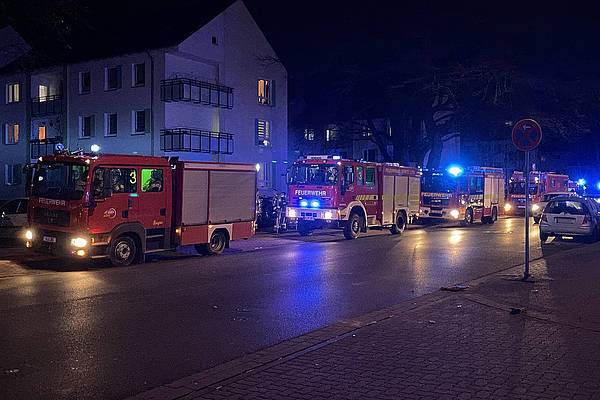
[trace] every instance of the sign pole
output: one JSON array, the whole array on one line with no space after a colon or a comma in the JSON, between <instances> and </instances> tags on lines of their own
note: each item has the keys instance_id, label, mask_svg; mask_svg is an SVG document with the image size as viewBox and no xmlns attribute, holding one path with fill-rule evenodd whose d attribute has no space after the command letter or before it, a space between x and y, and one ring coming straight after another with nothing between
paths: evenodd
<instances>
[{"instance_id":1,"label":"sign pole","mask_svg":"<svg viewBox=\"0 0 600 400\"><path fill-rule=\"evenodd\" d=\"M530 199L529 193L530 191L530 162L529 151L525 151L525 161L526 165L525 172L525 178L526 182L525 193L526 198L525 207L525 270L523 280L527 280L530 276L529 262L530 257L529 252L530 248L529 243L529 221Z\"/></svg>"}]
</instances>

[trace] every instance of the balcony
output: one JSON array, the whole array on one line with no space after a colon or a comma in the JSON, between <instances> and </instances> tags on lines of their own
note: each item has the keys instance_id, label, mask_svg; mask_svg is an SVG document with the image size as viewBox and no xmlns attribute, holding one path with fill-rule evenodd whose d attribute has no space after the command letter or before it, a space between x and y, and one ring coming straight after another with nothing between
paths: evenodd
<instances>
[{"instance_id":1,"label":"balcony","mask_svg":"<svg viewBox=\"0 0 600 400\"><path fill-rule=\"evenodd\" d=\"M168 152L189 152L213 154L233 154L233 134L221 132L214 132L191 128L174 128L172 129L161 129L161 150Z\"/></svg>"},{"instance_id":2,"label":"balcony","mask_svg":"<svg viewBox=\"0 0 600 400\"><path fill-rule=\"evenodd\" d=\"M48 95L50 96L36 97L31 99L32 117L37 117L49 115L62 113L62 96L58 95Z\"/></svg>"},{"instance_id":3,"label":"balcony","mask_svg":"<svg viewBox=\"0 0 600 400\"><path fill-rule=\"evenodd\" d=\"M43 139L34 139L30 140L31 152L31 159L36 159L41 156L49 155L54 153L55 144L62 143L63 139L61 135L56 137Z\"/></svg>"},{"instance_id":4,"label":"balcony","mask_svg":"<svg viewBox=\"0 0 600 400\"><path fill-rule=\"evenodd\" d=\"M161 80L161 101L168 102L186 102L195 104L199 104L228 109L233 108L233 88L225 86L186 78L176 78L172 79Z\"/></svg>"}]
</instances>

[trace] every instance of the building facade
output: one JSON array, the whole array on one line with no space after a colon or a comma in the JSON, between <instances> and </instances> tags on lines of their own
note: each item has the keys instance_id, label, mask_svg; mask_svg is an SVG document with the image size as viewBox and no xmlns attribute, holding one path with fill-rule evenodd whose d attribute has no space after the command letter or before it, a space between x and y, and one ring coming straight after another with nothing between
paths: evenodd
<instances>
[{"instance_id":1,"label":"building facade","mask_svg":"<svg viewBox=\"0 0 600 400\"><path fill-rule=\"evenodd\" d=\"M103 153L175 156L183 160L253 163L259 168L259 185L284 191L287 157L287 72L242 1L237 1L199 29L180 42L172 46L59 66L27 73L0 76L0 82L6 89L6 101L0 104L0 121L3 125L3 141L0 153L5 175L2 181L3 198L23 196L23 176L18 173L24 164L52 152L57 142L72 150L90 151L92 144L98 145Z\"/></svg>"}]
</instances>

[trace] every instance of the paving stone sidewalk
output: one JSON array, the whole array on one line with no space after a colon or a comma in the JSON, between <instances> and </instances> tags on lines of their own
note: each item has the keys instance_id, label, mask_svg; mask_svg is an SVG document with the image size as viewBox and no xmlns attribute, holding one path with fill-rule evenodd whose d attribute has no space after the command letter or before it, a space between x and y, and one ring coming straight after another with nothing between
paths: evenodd
<instances>
[{"instance_id":1,"label":"paving stone sidewalk","mask_svg":"<svg viewBox=\"0 0 600 400\"><path fill-rule=\"evenodd\" d=\"M438 291L387 309L320 329L211 369L135 396L136 399L532 399L600 399L600 261L600 243L567 251L535 262L532 266L533 281L519 282L522 266L468 282L469 288L463 291Z\"/></svg>"}]
</instances>

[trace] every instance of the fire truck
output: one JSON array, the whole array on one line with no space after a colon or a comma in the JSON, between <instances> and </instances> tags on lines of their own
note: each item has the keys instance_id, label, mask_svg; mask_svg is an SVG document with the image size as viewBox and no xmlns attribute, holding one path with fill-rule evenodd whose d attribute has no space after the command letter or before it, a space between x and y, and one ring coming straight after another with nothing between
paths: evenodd
<instances>
[{"instance_id":1,"label":"fire truck","mask_svg":"<svg viewBox=\"0 0 600 400\"><path fill-rule=\"evenodd\" d=\"M460 221L461 225L471 224L479 220L483 223L493 224L497 219L499 211L504 208L504 196L505 176L503 170L499 168L473 166L465 169L454 165L446 170L423 170L420 219Z\"/></svg>"},{"instance_id":2,"label":"fire truck","mask_svg":"<svg viewBox=\"0 0 600 400\"><path fill-rule=\"evenodd\" d=\"M173 249L178 246L195 245L197 252L209 255L221 253L229 244L230 240L251 238L255 231L256 170L254 165L246 164L191 162L156 157L129 155L98 155L72 154L65 151L52 155L44 156L29 170L28 189L30 193L26 246L37 251L84 258L109 258L114 265L129 265L136 262L143 262L146 254Z\"/></svg>"},{"instance_id":3,"label":"fire truck","mask_svg":"<svg viewBox=\"0 0 600 400\"><path fill-rule=\"evenodd\" d=\"M541 212L538 203L543 200L545 194L567 194L569 191L569 176L555 173L547 172L532 171L529 178L530 182L529 191L530 199L532 206L531 211L535 214ZM524 173L516 170L512 175L508 185L506 204L504 209L506 214L524 214L526 198L525 199L526 183Z\"/></svg>"},{"instance_id":4,"label":"fire truck","mask_svg":"<svg viewBox=\"0 0 600 400\"><path fill-rule=\"evenodd\" d=\"M342 227L346 239L354 239L371 227L389 228L393 234L401 234L408 223L419 214L420 172L415 168L405 167L390 163L378 163L336 159L325 156L314 156L306 159L301 159L294 163L289 174L289 200L286 217L297 220L299 235L307 235L315 229L327 227Z\"/></svg>"}]
</instances>

